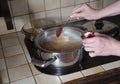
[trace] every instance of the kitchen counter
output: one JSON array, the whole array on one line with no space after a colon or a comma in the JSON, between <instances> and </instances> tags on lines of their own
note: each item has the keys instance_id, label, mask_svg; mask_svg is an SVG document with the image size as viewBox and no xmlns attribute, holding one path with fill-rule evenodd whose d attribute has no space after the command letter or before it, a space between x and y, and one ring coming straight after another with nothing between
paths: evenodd
<instances>
[{"instance_id":1,"label":"kitchen counter","mask_svg":"<svg viewBox=\"0 0 120 84\"><path fill-rule=\"evenodd\" d=\"M76 79L65 83L63 84L120 84L120 68L117 68L113 69L106 71L100 73L85 77Z\"/></svg>"},{"instance_id":2,"label":"kitchen counter","mask_svg":"<svg viewBox=\"0 0 120 84\"><path fill-rule=\"evenodd\" d=\"M59 76L53 75L49 75L41 72L37 70L31 62L30 54L29 53L24 42L24 40L25 36L20 32L16 32L18 33L14 33L3 35L0 36L0 65L1 63L0 69L1 79L3 84L79 84L79 82L80 80L87 79L93 78L97 76L103 76L107 77L104 75L97 75L95 74L100 74L105 72L105 74L109 73L110 71L113 75L115 73L115 77L117 72L119 75L120 60L117 60L109 63L103 64L86 69L75 72L68 74ZM105 18L106 20L110 20L114 22L118 25L120 26L119 22L120 22L119 16L115 16L117 17ZM78 82L78 83L74 82L76 83L72 82L77 80ZM107 79L104 81L108 80L110 79ZM114 75L112 76L113 78L114 76ZM118 74L117 78L119 76ZM101 80L103 80L102 78ZM113 69L115 70L112 70Z\"/></svg>"}]
</instances>

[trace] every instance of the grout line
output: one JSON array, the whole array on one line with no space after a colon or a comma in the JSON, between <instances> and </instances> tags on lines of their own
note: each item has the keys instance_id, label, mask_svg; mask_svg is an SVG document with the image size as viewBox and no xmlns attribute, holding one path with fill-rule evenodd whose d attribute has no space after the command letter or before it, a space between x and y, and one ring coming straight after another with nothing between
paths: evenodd
<instances>
[{"instance_id":1,"label":"grout line","mask_svg":"<svg viewBox=\"0 0 120 84\"><path fill-rule=\"evenodd\" d=\"M106 71L102 66L101 64L100 67L105 71Z\"/></svg>"},{"instance_id":2,"label":"grout line","mask_svg":"<svg viewBox=\"0 0 120 84\"><path fill-rule=\"evenodd\" d=\"M61 0L60 1L60 16L61 24L63 24L62 15L62 9L61 4Z\"/></svg>"},{"instance_id":3,"label":"grout line","mask_svg":"<svg viewBox=\"0 0 120 84\"><path fill-rule=\"evenodd\" d=\"M59 79L62 84L64 84L61 78L60 77L59 75L58 77Z\"/></svg>"},{"instance_id":4,"label":"grout line","mask_svg":"<svg viewBox=\"0 0 120 84\"><path fill-rule=\"evenodd\" d=\"M15 80L14 80L9 83L14 82L25 79L32 77L34 76L28 76L28 77Z\"/></svg>"},{"instance_id":5,"label":"grout line","mask_svg":"<svg viewBox=\"0 0 120 84\"><path fill-rule=\"evenodd\" d=\"M87 77L82 73L82 69L80 72L81 73L83 77Z\"/></svg>"},{"instance_id":6,"label":"grout line","mask_svg":"<svg viewBox=\"0 0 120 84\"><path fill-rule=\"evenodd\" d=\"M31 69L30 64L26 56L25 51L21 42L18 34L17 35L18 39L23 50L24 55L25 55L26 60L31 72L33 78L36 84L37 84L37 82L32 71L32 67ZM26 47L26 49L27 49L27 48Z\"/></svg>"},{"instance_id":7,"label":"grout line","mask_svg":"<svg viewBox=\"0 0 120 84\"><path fill-rule=\"evenodd\" d=\"M1 38L0 40L0 43L2 52L3 54L3 58L4 60L7 73L9 83L8 81L9 84L10 82L10 77L7 65L4 52L3 50L3 46L1 42ZM2 82L3 82L3 81L2 80Z\"/></svg>"}]
</instances>

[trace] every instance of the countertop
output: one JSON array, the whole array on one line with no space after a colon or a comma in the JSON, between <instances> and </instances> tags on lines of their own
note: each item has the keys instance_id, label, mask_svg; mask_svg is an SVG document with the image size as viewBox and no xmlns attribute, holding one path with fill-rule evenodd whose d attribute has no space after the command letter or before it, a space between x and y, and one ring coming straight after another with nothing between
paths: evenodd
<instances>
[{"instance_id":1,"label":"countertop","mask_svg":"<svg viewBox=\"0 0 120 84\"><path fill-rule=\"evenodd\" d=\"M30 54L29 53L25 45L24 41L25 35L20 32L15 32L17 33L12 33L0 36L0 65L1 63L0 69L1 79L3 84L62 84L67 83L71 84L72 82L68 82L70 81L82 78L83 79L89 76L92 76L92 78L94 74L103 73L110 70L114 69L118 71L119 70L114 68L120 68L120 60L119 60L112 62L104 64L98 66L92 67L88 69L82 70L72 73L64 75L59 76L51 75L46 74L41 72L37 70L31 62ZM116 24L120 26L119 22L120 22L119 16L114 16L116 17L107 18L105 19L113 21L113 18ZM78 84L80 83L72 83L74 84Z\"/></svg>"}]
</instances>

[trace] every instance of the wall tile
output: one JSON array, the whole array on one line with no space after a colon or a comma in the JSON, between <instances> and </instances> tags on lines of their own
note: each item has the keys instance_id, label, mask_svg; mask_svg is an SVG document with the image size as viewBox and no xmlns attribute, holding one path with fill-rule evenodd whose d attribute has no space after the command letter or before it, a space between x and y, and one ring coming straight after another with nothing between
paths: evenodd
<instances>
[{"instance_id":1,"label":"wall tile","mask_svg":"<svg viewBox=\"0 0 120 84\"><path fill-rule=\"evenodd\" d=\"M21 31L21 30L24 25L25 24L30 21L29 15L24 15L26 16L22 16L14 17L15 27L16 27L16 31Z\"/></svg>"},{"instance_id":2,"label":"wall tile","mask_svg":"<svg viewBox=\"0 0 120 84\"><path fill-rule=\"evenodd\" d=\"M60 0L45 0L45 4L46 10L57 9L55 8L60 8Z\"/></svg>"},{"instance_id":3,"label":"wall tile","mask_svg":"<svg viewBox=\"0 0 120 84\"><path fill-rule=\"evenodd\" d=\"M12 1L8 0L9 11L10 11L11 16L13 16L12 7L11 6L11 2Z\"/></svg>"},{"instance_id":4,"label":"wall tile","mask_svg":"<svg viewBox=\"0 0 120 84\"><path fill-rule=\"evenodd\" d=\"M36 13L30 14L31 20L42 19L42 18L46 18L45 13L46 12L40 12Z\"/></svg>"},{"instance_id":5,"label":"wall tile","mask_svg":"<svg viewBox=\"0 0 120 84\"><path fill-rule=\"evenodd\" d=\"M44 6L45 8L44 4L44 0L28 0L29 9L30 13L36 13L34 12L44 11L45 10Z\"/></svg>"},{"instance_id":6,"label":"wall tile","mask_svg":"<svg viewBox=\"0 0 120 84\"><path fill-rule=\"evenodd\" d=\"M54 10L46 11L46 16L48 20L52 20L56 22L57 24L62 22L61 21L60 9L56 9Z\"/></svg>"},{"instance_id":7,"label":"wall tile","mask_svg":"<svg viewBox=\"0 0 120 84\"><path fill-rule=\"evenodd\" d=\"M72 7L61 8L61 12L62 16L61 14L62 18L62 22L63 22L67 21L70 14L73 10L74 8L74 6L70 6Z\"/></svg>"},{"instance_id":8,"label":"wall tile","mask_svg":"<svg viewBox=\"0 0 120 84\"><path fill-rule=\"evenodd\" d=\"M14 16L22 15L30 13L28 11L28 9L27 0L11 0L11 4L13 15Z\"/></svg>"},{"instance_id":9,"label":"wall tile","mask_svg":"<svg viewBox=\"0 0 120 84\"><path fill-rule=\"evenodd\" d=\"M11 30L7 30L7 27L5 21L3 17L0 17L0 35L4 35L3 34L15 32L15 29Z\"/></svg>"},{"instance_id":10,"label":"wall tile","mask_svg":"<svg viewBox=\"0 0 120 84\"><path fill-rule=\"evenodd\" d=\"M77 5L83 3L89 2L89 0L75 0L75 4Z\"/></svg>"},{"instance_id":11,"label":"wall tile","mask_svg":"<svg viewBox=\"0 0 120 84\"><path fill-rule=\"evenodd\" d=\"M46 18L46 13L45 12L34 13L34 14L31 14L31 19L34 23L33 23L36 27L41 28L41 27L44 28L44 27L47 27L52 25L52 26L56 24L56 22L51 19L51 18ZM55 15L55 16L60 18L60 16L59 16L60 15L60 12L59 12L59 15ZM48 17L49 17L49 15L52 16L51 14L53 13L54 11L53 12L50 12L51 14L48 14ZM57 10L57 9L56 9ZM52 10L51 11L52 11ZM57 11L56 11L57 12Z\"/></svg>"},{"instance_id":12,"label":"wall tile","mask_svg":"<svg viewBox=\"0 0 120 84\"><path fill-rule=\"evenodd\" d=\"M103 0L103 7L105 7L109 5L110 4L114 3L114 2L118 0Z\"/></svg>"},{"instance_id":13,"label":"wall tile","mask_svg":"<svg viewBox=\"0 0 120 84\"><path fill-rule=\"evenodd\" d=\"M74 4L74 0L61 0L61 7L72 6L74 6L75 2Z\"/></svg>"},{"instance_id":14,"label":"wall tile","mask_svg":"<svg viewBox=\"0 0 120 84\"><path fill-rule=\"evenodd\" d=\"M101 9L103 7L102 4L102 0L97 0L99 1L90 2L90 6L96 9Z\"/></svg>"}]
</instances>

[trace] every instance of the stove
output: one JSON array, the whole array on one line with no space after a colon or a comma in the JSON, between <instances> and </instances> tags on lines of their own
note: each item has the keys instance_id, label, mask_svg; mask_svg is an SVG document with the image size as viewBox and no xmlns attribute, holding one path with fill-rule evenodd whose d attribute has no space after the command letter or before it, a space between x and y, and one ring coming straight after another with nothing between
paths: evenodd
<instances>
[{"instance_id":1,"label":"stove","mask_svg":"<svg viewBox=\"0 0 120 84\"><path fill-rule=\"evenodd\" d=\"M74 64L74 65L66 67L56 67L52 65L47 66L49 67L43 68L39 67L35 65L36 69L40 71L41 72L52 75L63 75L75 72L86 69L90 68L104 64L119 60L120 60L120 57L116 56L103 56L105 57L100 56L92 58L89 56L87 52L83 50L83 58L81 62L81 60ZM25 38L24 41L28 50L30 54L31 58L34 57L40 59L39 57L39 53L37 51L39 50L35 45L33 41L31 41L27 38ZM103 19L106 20L110 21L118 25L119 26L118 22L116 23L115 23L116 21L117 18L118 20L118 16L114 17L106 18ZM73 22L69 25L76 25L78 26L86 22L86 20L82 21L83 22L79 21ZM120 40L120 34L118 34L118 35L113 38L115 38L119 40Z\"/></svg>"}]
</instances>

